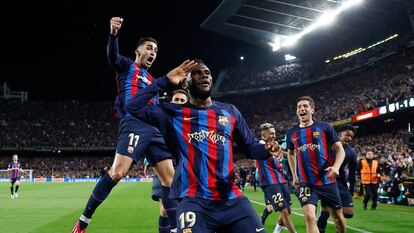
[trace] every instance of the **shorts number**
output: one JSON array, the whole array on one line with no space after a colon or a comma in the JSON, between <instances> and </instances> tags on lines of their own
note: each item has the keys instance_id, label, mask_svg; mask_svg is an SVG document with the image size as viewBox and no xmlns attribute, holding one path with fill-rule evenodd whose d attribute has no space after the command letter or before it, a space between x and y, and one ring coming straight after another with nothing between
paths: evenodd
<instances>
[{"instance_id":1,"label":"shorts number","mask_svg":"<svg viewBox=\"0 0 414 233\"><path fill-rule=\"evenodd\" d=\"M272 198L274 202L274 203L278 203L283 201L284 200L281 194L282 193L279 193L272 195Z\"/></svg>"},{"instance_id":2,"label":"shorts number","mask_svg":"<svg viewBox=\"0 0 414 233\"><path fill-rule=\"evenodd\" d=\"M181 229L187 228L185 227L185 223L189 224L188 225L187 227L189 228L194 226L196 222L196 215L195 213L190 211L191 212L188 212L180 214L179 218L180 222Z\"/></svg>"},{"instance_id":3,"label":"shorts number","mask_svg":"<svg viewBox=\"0 0 414 233\"><path fill-rule=\"evenodd\" d=\"M140 137L138 136L140 135L136 135L132 133L130 133L128 137L130 138L129 142L129 146L131 146L136 147L138 143Z\"/></svg>"},{"instance_id":4,"label":"shorts number","mask_svg":"<svg viewBox=\"0 0 414 233\"><path fill-rule=\"evenodd\" d=\"M299 196L300 198L306 196L306 197L310 197L311 195L311 191L309 187L302 187L300 188L300 192Z\"/></svg>"}]
</instances>

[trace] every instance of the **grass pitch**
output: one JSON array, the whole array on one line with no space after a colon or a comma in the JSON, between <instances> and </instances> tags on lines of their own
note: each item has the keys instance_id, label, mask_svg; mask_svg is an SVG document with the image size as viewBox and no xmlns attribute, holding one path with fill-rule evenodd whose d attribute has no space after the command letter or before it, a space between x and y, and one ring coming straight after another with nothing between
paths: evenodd
<instances>
[{"instance_id":1,"label":"grass pitch","mask_svg":"<svg viewBox=\"0 0 414 233\"><path fill-rule=\"evenodd\" d=\"M75 221L80 215L93 188L96 183L22 183L19 192L19 196L16 200L10 198L9 183L0 183L0 233L69 233ZM108 198L97 210L87 232L92 233L157 233L158 216L159 212L158 203L151 200L151 183L120 183L112 192ZM378 209L373 211L362 209L361 200L355 200L355 211L354 218L346 220L349 226L348 232L353 233L363 232L384 233L396 232L401 233L414 233L414 208L403 206L379 204ZM293 203L293 211L292 218L298 232L305 232L305 221L301 215L303 212L296 197L292 196ZM261 191L254 192L251 188L247 188L245 192L260 216L263 210L263 195ZM268 233L273 231L278 214L273 214L268 217L265 227ZM327 232L335 232L333 225L328 223Z\"/></svg>"}]
</instances>

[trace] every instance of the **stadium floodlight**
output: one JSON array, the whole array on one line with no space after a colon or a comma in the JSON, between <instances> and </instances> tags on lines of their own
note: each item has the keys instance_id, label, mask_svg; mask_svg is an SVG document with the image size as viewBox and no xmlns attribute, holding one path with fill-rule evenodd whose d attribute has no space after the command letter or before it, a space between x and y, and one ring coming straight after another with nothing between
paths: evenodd
<instances>
[{"instance_id":1,"label":"stadium floodlight","mask_svg":"<svg viewBox=\"0 0 414 233\"><path fill-rule=\"evenodd\" d=\"M356 5L360 4L363 0L347 0L349 1L344 1L338 8L323 12L325 13L313 23L307 27L303 29L300 33L286 37L280 45L281 46L276 46L276 43L269 43L270 47L271 45L273 51L277 51L282 47L290 47L296 44L297 41L307 34L322 26L324 26L332 24L340 13L349 8Z\"/></svg>"},{"instance_id":2,"label":"stadium floodlight","mask_svg":"<svg viewBox=\"0 0 414 233\"><path fill-rule=\"evenodd\" d=\"M325 12L315 23L315 25L320 26L326 26L332 24L335 20L337 16L337 12L335 11L327 11L329 12Z\"/></svg>"},{"instance_id":3,"label":"stadium floodlight","mask_svg":"<svg viewBox=\"0 0 414 233\"><path fill-rule=\"evenodd\" d=\"M278 51L281 47L280 38L278 35L273 41L274 42L271 42L267 43L272 47L272 51L274 52Z\"/></svg>"},{"instance_id":4,"label":"stadium floodlight","mask_svg":"<svg viewBox=\"0 0 414 233\"><path fill-rule=\"evenodd\" d=\"M282 43L282 47L290 47L295 45L296 43L302 36L301 34L297 34L299 35L291 36L287 37Z\"/></svg>"},{"instance_id":5,"label":"stadium floodlight","mask_svg":"<svg viewBox=\"0 0 414 233\"><path fill-rule=\"evenodd\" d=\"M244 60L244 56L242 56L241 55L240 60Z\"/></svg>"}]
</instances>

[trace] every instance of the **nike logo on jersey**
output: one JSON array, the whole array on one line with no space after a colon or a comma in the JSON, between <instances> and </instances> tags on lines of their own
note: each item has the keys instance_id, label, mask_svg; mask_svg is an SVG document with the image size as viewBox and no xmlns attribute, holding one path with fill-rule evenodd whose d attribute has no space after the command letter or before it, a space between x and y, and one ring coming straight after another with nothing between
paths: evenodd
<instances>
[{"instance_id":1,"label":"nike logo on jersey","mask_svg":"<svg viewBox=\"0 0 414 233\"><path fill-rule=\"evenodd\" d=\"M265 229L263 228L256 228L256 232L260 232L261 231Z\"/></svg>"},{"instance_id":2,"label":"nike logo on jersey","mask_svg":"<svg viewBox=\"0 0 414 233\"><path fill-rule=\"evenodd\" d=\"M184 120L187 121L197 118L195 117L184 117Z\"/></svg>"},{"instance_id":3,"label":"nike logo on jersey","mask_svg":"<svg viewBox=\"0 0 414 233\"><path fill-rule=\"evenodd\" d=\"M300 138L294 138L293 141L296 141Z\"/></svg>"}]
</instances>

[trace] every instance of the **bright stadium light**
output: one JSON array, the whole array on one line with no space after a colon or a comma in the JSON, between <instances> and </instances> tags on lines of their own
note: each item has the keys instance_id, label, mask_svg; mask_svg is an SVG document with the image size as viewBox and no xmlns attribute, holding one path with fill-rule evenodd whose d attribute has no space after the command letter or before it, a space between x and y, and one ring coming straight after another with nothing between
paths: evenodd
<instances>
[{"instance_id":1,"label":"bright stadium light","mask_svg":"<svg viewBox=\"0 0 414 233\"><path fill-rule=\"evenodd\" d=\"M287 37L282 43L282 47L290 47L295 45L298 40L303 36L299 34L295 36L293 36Z\"/></svg>"},{"instance_id":2,"label":"bright stadium light","mask_svg":"<svg viewBox=\"0 0 414 233\"><path fill-rule=\"evenodd\" d=\"M326 11L313 23L307 27L303 29L300 33L286 37L280 45L280 47L274 45L274 43L269 43L270 46L272 46L272 50L275 51L279 50L281 46L282 47L290 47L296 44L297 41L307 34L322 26L326 26L332 24L338 16L341 13L345 10L351 7L362 3L363 0L347 0L349 1L345 1L342 5L337 8L332 10Z\"/></svg>"},{"instance_id":3,"label":"bright stadium light","mask_svg":"<svg viewBox=\"0 0 414 233\"><path fill-rule=\"evenodd\" d=\"M272 47L272 51L275 52L279 50L281 47L280 38L279 36L275 38L273 42L269 42L268 44Z\"/></svg>"},{"instance_id":4,"label":"bright stadium light","mask_svg":"<svg viewBox=\"0 0 414 233\"><path fill-rule=\"evenodd\" d=\"M327 12L326 12L317 20L315 24L318 26L326 26L332 24L335 20L337 16L337 13L334 11L329 11Z\"/></svg>"},{"instance_id":5,"label":"bright stadium light","mask_svg":"<svg viewBox=\"0 0 414 233\"><path fill-rule=\"evenodd\" d=\"M242 56L241 55L240 60L244 60L244 56Z\"/></svg>"}]
</instances>

